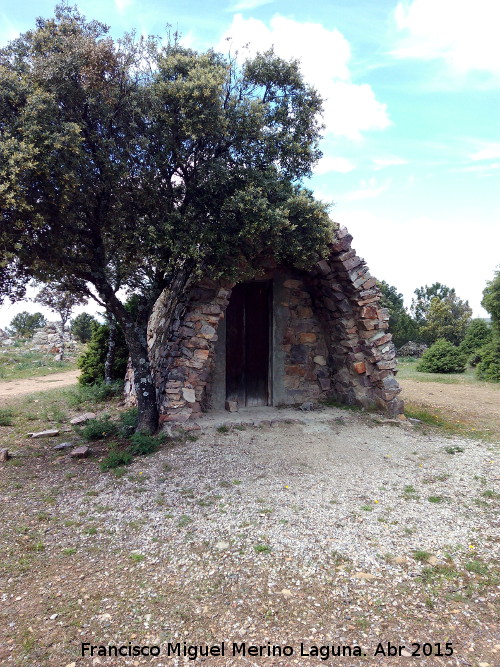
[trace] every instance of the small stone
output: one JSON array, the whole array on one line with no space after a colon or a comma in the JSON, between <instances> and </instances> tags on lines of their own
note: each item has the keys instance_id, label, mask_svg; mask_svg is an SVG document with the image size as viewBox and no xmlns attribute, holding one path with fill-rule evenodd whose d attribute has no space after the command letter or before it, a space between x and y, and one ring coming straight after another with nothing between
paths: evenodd
<instances>
[{"instance_id":1,"label":"small stone","mask_svg":"<svg viewBox=\"0 0 500 667\"><path fill-rule=\"evenodd\" d=\"M65 667L76 667L76 663L74 662L70 662L72 663L68 663Z\"/></svg>"},{"instance_id":2,"label":"small stone","mask_svg":"<svg viewBox=\"0 0 500 667\"><path fill-rule=\"evenodd\" d=\"M225 403L225 409L230 412L237 412L238 410L238 402L236 401L227 400Z\"/></svg>"},{"instance_id":3,"label":"small stone","mask_svg":"<svg viewBox=\"0 0 500 667\"><path fill-rule=\"evenodd\" d=\"M79 446L74 449L70 454L71 459L72 458L85 458L89 456L90 454L90 448L87 446Z\"/></svg>"},{"instance_id":4,"label":"small stone","mask_svg":"<svg viewBox=\"0 0 500 667\"><path fill-rule=\"evenodd\" d=\"M324 357L325 356L319 355L318 355L313 358L314 363L315 363L321 366L325 366L327 362L326 361Z\"/></svg>"},{"instance_id":5,"label":"small stone","mask_svg":"<svg viewBox=\"0 0 500 667\"><path fill-rule=\"evenodd\" d=\"M358 572L353 575L353 577L361 580L365 580L370 581L376 578L375 575L369 573L359 572Z\"/></svg>"},{"instance_id":6,"label":"small stone","mask_svg":"<svg viewBox=\"0 0 500 667\"><path fill-rule=\"evenodd\" d=\"M427 561L430 565L434 566L438 564L438 559L434 556L430 556Z\"/></svg>"},{"instance_id":7,"label":"small stone","mask_svg":"<svg viewBox=\"0 0 500 667\"><path fill-rule=\"evenodd\" d=\"M182 393L183 397L187 402L192 403L196 402L195 392L194 389L190 388L183 387L182 389Z\"/></svg>"},{"instance_id":8,"label":"small stone","mask_svg":"<svg viewBox=\"0 0 500 667\"><path fill-rule=\"evenodd\" d=\"M279 592L285 597L288 598L292 596L293 595L291 591L288 589L283 589Z\"/></svg>"},{"instance_id":9,"label":"small stone","mask_svg":"<svg viewBox=\"0 0 500 667\"><path fill-rule=\"evenodd\" d=\"M75 425L76 425L87 422L88 421L96 418L96 414L91 412L90 412L79 415L75 417L70 420L70 424Z\"/></svg>"},{"instance_id":10,"label":"small stone","mask_svg":"<svg viewBox=\"0 0 500 667\"><path fill-rule=\"evenodd\" d=\"M412 654L408 651L406 649L402 649L401 652L401 656L404 657L412 657Z\"/></svg>"},{"instance_id":11,"label":"small stone","mask_svg":"<svg viewBox=\"0 0 500 667\"><path fill-rule=\"evenodd\" d=\"M74 445L73 443L69 442L64 442L54 446L53 450L65 450L73 447Z\"/></svg>"},{"instance_id":12,"label":"small stone","mask_svg":"<svg viewBox=\"0 0 500 667\"><path fill-rule=\"evenodd\" d=\"M1 449L0 450L0 462L4 462L9 460L10 456L8 450L8 449L3 448Z\"/></svg>"},{"instance_id":13,"label":"small stone","mask_svg":"<svg viewBox=\"0 0 500 667\"><path fill-rule=\"evenodd\" d=\"M49 430L51 429L35 433L32 433L31 437L34 438L54 437L59 435L59 430Z\"/></svg>"},{"instance_id":14,"label":"small stone","mask_svg":"<svg viewBox=\"0 0 500 667\"><path fill-rule=\"evenodd\" d=\"M50 620L54 620L57 619L58 615L56 612L54 615L53 613L50 617Z\"/></svg>"},{"instance_id":15,"label":"small stone","mask_svg":"<svg viewBox=\"0 0 500 667\"><path fill-rule=\"evenodd\" d=\"M354 370L359 374L365 373L366 371L366 364L362 361L361 361L353 364Z\"/></svg>"},{"instance_id":16,"label":"small stone","mask_svg":"<svg viewBox=\"0 0 500 667\"><path fill-rule=\"evenodd\" d=\"M304 402L300 407L299 409L303 411L312 411L314 408L314 406L312 402Z\"/></svg>"},{"instance_id":17,"label":"small stone","mask_svg":"<svg viewBox=\"0 0 500 667\"><path fill-rule=\"evenodd\" d=\"M221 541L220 541L215 544L215 548L219 550L223 550L228 549L230 545L229 542Z\"/></svg>"}]
</instances>

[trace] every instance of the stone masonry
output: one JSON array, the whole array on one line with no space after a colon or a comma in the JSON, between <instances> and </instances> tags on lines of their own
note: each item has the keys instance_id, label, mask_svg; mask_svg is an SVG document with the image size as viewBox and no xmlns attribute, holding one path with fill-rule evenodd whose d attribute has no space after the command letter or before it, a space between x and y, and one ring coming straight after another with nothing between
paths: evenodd
<instances>
[{"instance_id":1,"label":"stone masonry","mask_svg":"<svg viewBox=\"0 0 500 667\"><path fill-rule=\"evenodd\" d=\"M381 410L392 416L402 413L402 403L398 397L400 389L395 377L396 369L395 352L388 329L389 312L379 305L380 293L365 263L351 247L352 238L345 227L337 231L328 256L307 271L277 265L267 257L257 279L272 279L277 284L273 309L280 309L280 327L274 340L275 363L280 366L276 375L282 385L274 393L280 399L272 404L292 404L331 398L340 403ZM168 293L159 298L150 322L148 338L162 424L183 424L198 417L212 405L218 331L231 295L232 283L204 279L188 290L177 307L170 332L164 330L162 317ZM128 401L133 402L133 385L129 376L127 385Z\"/></svg>"}]
</instances>

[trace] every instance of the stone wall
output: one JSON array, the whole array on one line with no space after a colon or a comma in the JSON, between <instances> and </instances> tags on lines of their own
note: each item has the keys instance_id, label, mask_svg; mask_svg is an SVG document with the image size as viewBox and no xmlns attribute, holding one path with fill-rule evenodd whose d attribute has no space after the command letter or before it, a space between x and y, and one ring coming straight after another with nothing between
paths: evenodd
<instances>
[{"instance_id":1,"label":"stone wall","mask_svg":"<svg viewBox=\"0 0 500 667\"><path fill-rule=\"evenodd\" d=\"M328 257L320 261L309 271L277 266L267 258L266 269L260 272L258 279L273 279L275 321L273 347L273 404L292 404L332 397L341 403L379 409L393 415L401 414L403 406L398 397L400 389L395 377L396 367L394 347L387 329L389 312L379 305L380 293L364 262L351 247L352 238L344 227L337 232ZM182 423L198 417L211 406L219 325L228 304L233 284L205 279L187 291L177 305L171 331L166 331L162 317L168 293L159 299L150 322L148 338L157 391L161 423ZM133 384L129 379L129 402ZM219 344L219 357L224 347Z\"/></svg>"}]
</instances>

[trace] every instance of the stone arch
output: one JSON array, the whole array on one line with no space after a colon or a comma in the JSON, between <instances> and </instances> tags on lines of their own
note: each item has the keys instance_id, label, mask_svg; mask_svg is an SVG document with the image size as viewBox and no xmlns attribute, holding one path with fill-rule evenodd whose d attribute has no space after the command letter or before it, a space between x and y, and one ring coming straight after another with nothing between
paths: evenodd
<instances>
[{"instance_id":1,"label":"stone arch","mask_svg":"<svg viewBox=\"0 0 500 667\"><path fill-rule=\"evenodd\" d=\"M273 279L276 289L273 366L273 404L294 403L325 398L334 398L341 403L383 410L391 415L402 413L402 403L398 397L400 389L395 377L396 369L395 352L388 329L389 312L380 306L380 295L375 278L370 275L366 264L351 247L352 237L344 227L337 231L328 256L318 262L308 271L277 265L271 257L261 261L258 279ZM202 279L187 290L176 306L170 330L165 330L164 315L168 294L164 294L157 302L149 327L148 341L157 391L161 423L181 424L198 417L213 405L217 386L221 381L221 361L224 345L218 334L224 331L224 314L228 305L234 282Z\"/></svg>"}]
</instances>

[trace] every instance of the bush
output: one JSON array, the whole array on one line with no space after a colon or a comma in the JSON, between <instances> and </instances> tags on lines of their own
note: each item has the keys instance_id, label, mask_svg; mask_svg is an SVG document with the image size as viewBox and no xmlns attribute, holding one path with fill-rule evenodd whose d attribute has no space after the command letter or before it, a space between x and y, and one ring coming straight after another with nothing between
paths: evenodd
<instances>
[{"instance_id":1,"label":"bush","mask_svg":"<svg viewBox=\"0 0 500 667\"><path fill-rule=\"evenodd\" d=\"M466 356L470 358L469 362L473 365L475 353L482 347L491 341L492 335L492 329L484 319L473 319L467 328L465 337L460 346L460 349Z\"/></svg>"},{"instance_id":2,"label":"bush","mask_svg":"<svg viewBox=\"0 0 500 667\"><path fill-rule=\"evenodd\" d=\"M85 312L80 314L72 320L70 327L71 333L79 342L84 343L89 342L92 336L93 329L93 325L98 325L97 320L91 315Z\"/></svg>"},{"instance_id":3,"label":"bush","mask_svg":"<svg viewBox=\"0 0 500 667\"><path fill-rule=\"evenodd\" d=\"M425 352L416 368L416 371L436 373L462 373L465 369L465 356L458 347L444 339L439 339Z\"/></svg>"},{"instance_id":4,"label":"bush","mask_svg":"<svg viewBox=\"0 0 500 667\"><path fill-rule=\"evenodd\" d=\"M89 420L80 431L81 436L86 440L92 441L106 438L112 435L116 435L118 431L117 425L110 421L109 417L106 418Z\"/></svg>"},{"instance_id":5,"label":"bush","mask_svg":"<svg viewBox=\"0 0 500 667\"><path fill-rule=\"evenodd\" d=\"M491 342L484 346L479 351L480 361L477 366L476 374L479 379L496 382L500 382L500 336L495 336Z\"/></svg>"},{"instance_id":6,"label":"bush","mask_svg":"<svg viewBox=\"0 0 500 667\"><path fill-rule=\"evenodd\" d=\"M108 348L109 330L108 325L104 325L94 324L91 338L88 344L87 349L79 358L77 363L81 371L79 379L79 383L83 385L91 385L97 383L101 383L104 379L104 370L106 357ZM112 378L123 380L126 370L128 358L128 351L123 334L121 329L117 328L116 337L115 358L112 369Z\"/></svg>"},{"instance_id":7,"label":"bush","mask_svg":"<svg viewBox=\"0 0 500 667\"><path fill-rule=\"evenodd\" d=\"M127 450L134 456L143 455L148 455L158 450L162 443L162 437L148 435L141 433L136 433L130 437L131 444Z\"/></svg>"},{"instance_id":8,"label":"bush","mask_svg":"<svg viewBox=\"0 0 500 667\"><path fill-rule=\"evenodd\" d=\"M134 407L130 409L123 412L120 416L120 430L125 438L135 431L138 423L138 407Z\"/></svg>"},{"instance_id":9,"label":"bush","mask_svg":"<svg viewBox=\"0 0 500 667\"><path fill-rule=\"evenodd\" d=\"M0 426L11 426L13 423L14 413L12 410L8 409L0 408Z\"/></svg>"},{"instance_id":10,"label":"bush","mask_svg":"<svg viewBox=\"0 0 500 667\"><path fill-rule=\"evenodd\" d=\"M111 469L120 467L124 465L128 465L132 463L133 457L131 453L127 450L111 449L107 456L101 461L100 466L101 470L104 471Z\"/></svg>"}]
</instances>

